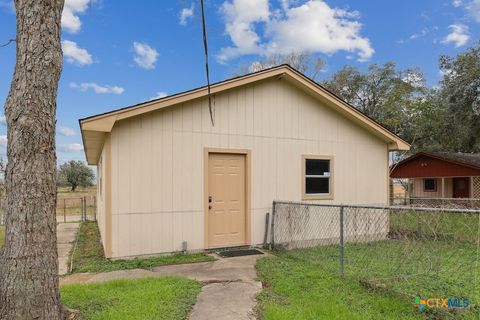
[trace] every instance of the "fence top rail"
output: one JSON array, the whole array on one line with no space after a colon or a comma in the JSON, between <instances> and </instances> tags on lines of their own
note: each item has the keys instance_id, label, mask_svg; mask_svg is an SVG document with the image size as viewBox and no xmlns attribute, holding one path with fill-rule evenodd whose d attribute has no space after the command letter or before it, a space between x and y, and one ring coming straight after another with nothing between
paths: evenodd
<instances>
[{"instance_id":1,"label":"fence top rail","mask_svg":"<svg viewBox=\"0 0 480 320\"><path fill-rule=\"evenodd\" d=\"M405 200L403 199L412 200L433 200L452 201L467 201L465 202L472 201L480 201L480 198L448 198L428 197L421 197L403 196L393 196L392 199L398 199Z\"/></svg>"},{"instance_id":2,"label":"fence top rail","mask_svg":"<svg viewBox=\"0 0 480 320\"><path fill-rule=\"evenodd\" d=\"M402 206L395 206L373 205L362 205L340 204L326 204L307 202L284 201L280 201L274 200L273 205L277 204L296 205L325 207L346 208L351 208L370 209L387 210L410 211L436 212L462 213L480 214L480 210L472 209L439 208L431 207Z\"/></svg>"},{"instance_id":3,"label":"fence top rail","mask_svg":"<svg viewBox=\"0 0 480 320\"><path fill-rule=\"evenodd\" d=\"M75 197L58 197L57 195L57 199L60 200L80 200L86 198L93 198L97 196L93 195L84 195L86 196L77 197L79 196Z\"/></svg>"}]
</instances>

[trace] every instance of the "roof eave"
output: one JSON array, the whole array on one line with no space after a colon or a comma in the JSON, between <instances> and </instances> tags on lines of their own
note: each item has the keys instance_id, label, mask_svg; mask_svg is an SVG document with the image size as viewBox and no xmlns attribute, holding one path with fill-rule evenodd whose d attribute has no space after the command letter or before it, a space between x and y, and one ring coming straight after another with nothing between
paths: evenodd
<instances>
[{"instance_id":1,"label":"roof eave","mask_svg":"<svg viewBox=\"0 0 480 320\"><path fill-rule=\"evenodd\" d=\"M406 151L410 150L411 146L411 145L403 140L399 139L396 139L396 140L390 143L389 144L389 151Z\"/></svg>"}]
</instances>

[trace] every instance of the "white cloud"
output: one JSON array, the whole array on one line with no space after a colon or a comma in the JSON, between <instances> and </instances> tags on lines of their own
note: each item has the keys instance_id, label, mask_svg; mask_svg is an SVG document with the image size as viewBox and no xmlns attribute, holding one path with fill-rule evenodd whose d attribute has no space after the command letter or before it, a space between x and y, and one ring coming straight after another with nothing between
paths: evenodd
<instances>
[{"instance_id":1,"label":"white cloud","mask_svg":"<svg viewBox=\"0 0 480 320\"><path fill-rule=\"evenodd\" d=\"M7 144L7 135L0 135L0 146L5 147Z\"/></svg>"},{"instance_id":2,"label":"white cloud","mask_svg":"<svg viewBox=\"0 0 480 320\"><path fill-rule=\"evenodd\" d=\"M64 136L75 136L76 134L75 130L71 128L67 127L61 127L58 129L58 133Z\"/></svg>"},{"instance_id":3,"label":"white cloud","mask_svg":"<svg viewBox=\"0 0 480 320\"><path fill-rule=\"evenodd\" d=\"M1 115L0 118L0 124L3 125L7 125L6 118L4 115Z\"/></svg>"},{"instance_id":4,"label":"white cloud","mask_svg":"<svg viewBox=\"0 0 480 320\"><path fill-rule=\"evenodd\" d=\"M467 11L468 13L475 21L480 23L480 0L452 0L452 5L457 8L461 7Z\"/></svg>"},{"instance_id":5,"label":"white cloud","mask_svg":"<svg viewBox=\"0 0 480 320\"><path fill-rule=\"evenodd\" d=\"M480 23L480 0L473 0L468 3L467 2L466 8L470 14L476 21Z\"/></svg>"},{"instance_id":6,"label":"white cloud","mask_svg":"<svg viewBox=\"0 0 480 320\"><path fill-rule=\"evenodd\" d=\"M179 20L181 21L179 21L182 26L184 26L187 24L187 20L192 17L193 17L194 13L194 3L192 2L191 6L188 8L184 8L180 11Z\"/></svg>"},{"instance_id":7,"label":"white cloud","mask_svg":"<svg viewBox=\"0 0 480 320\"><path fill-rule=\"evenodd\" d=\"M362 26L358 21L360 14L356 11L349 11L331 7L322 0L310 0L298 6L291 6L291 1L283 0L280 9L271 11L268 0L228 0L223 3L221 10L225 21L225 29L234 46L223 48L217 57L220 62L225 62L231 59L247 54L266 55L276 53L288 53L294 51L303 51L320 52L328 54L332 54L341 50L357 54L360 61L368 60L374 52L369 39L361 36L360 33ZM258 30L263 26L264 30L262 39Z\"/></svg>"},{"instance_id":8,"label":"white cloud","mask_svg":"<svg viewBox=\"0 0 480 320\"><path fill-rule=\"evenodd\" d=\"M451 33L446 36L441 42L444 44L454 43L454 46L457 48L462 46L466 44L470 37L469 34L469 30L467 26L462 24L454 24L449 26Z\"/></svg>"},{"instance_id":9,"label":"white cloud","mask_svg":"<svg viewBox=\"0 0 480 320\"><path fill-rule=\"evenodd\" d=\"M155 49L150 47L147 43L143 43L135 42L133 43L135 54L134 60L137 64L139 66L146 69L153 69L155 68L155 64L159 54Z\"/></svg>"},{"instance_id":10,"label":"white cloud","mask_svg":"<svg viewBox=\"0 0 480 320\"><path fill-rule=\"evenodd\" d=\"M430 33L438 30L438 26L434 26L430 28L428 27L424 28L419 32L411 34L407 39L398 40L397 43L404 44L417 39L422 38L426 36Z\"/></svg>"},{"instance_id":11,"label":"white cloud","mask_svg":"<svg viewBox=\"0 0 480 320\"><path fill-rule=\"evenodd\" d=\"M453 6L455 7L459 7L463 5L463 1L461 0L453 0L452 3Z\"/></svg>"},{"instance_id":12,"label":"white cloud","mask_svg":"<svg viewBox=\"0 0 480 320\"><path fill-rule=\"evenodd\" d=\"M70 33L78 33L81 28L81 21L79 17L79 14L85 13L91 3L92 3L96 0L65 0L64 8L62 13L61 24L63 29Z\"/></svg>"},{"instance_id":13,"label":"white cloud","mask_svg":"<svg viewBox=\"0 0 480 320\"><path fill-rule=\"evenodd\" d=\"M79 84L75 82L71 82L69 86L74 89L78 89L81 91L87 91L88 89L92 89L95 93L100 94L121 94L124 92L124 88L117 86L100 85L94 82L85 83L81 83Z\"/></svg>"},{"instance_id":14,"label":"white cloud","mask_svg":"<svg viewBox=\"0 0 480 320\"><path fill-rule=\"evenodd\" d=\"M150 100L153 100L162 98L167 96L168 94L166 92L160 91L158 92L157 92L155 96L151 97Z\"/></svg>"},{"instance_id":15,"label":"white cloud","mask_svg":"<svg viewBox=\"0 0 480 320\"><path fill-rule=\"evenodd\" d=\"M82 48L78 47L77 43L72 41L66 40L62 40L62 47L63 53L67 61L67 62L78 65L82 66L83 65L88 65L93 63L92 57L87 50Z\"/></svg>"},{"instance_id":16,"label":"white cloud","mask_svg":"<svg viewBox=\"0 0 480 320\"><path fill-rule=\"evenodd\" d=\"M61 144L57 146L57 148L59 151L66 152L79 152L83 151L83 145L78 143L74 143L70 144Z\"/></svg>"},{"instance_id":17,"label":"white cloud","mask_svg":"<svg viewBox=\"0 0 480 320\"><path fill-rule=\"evenodd\" d=\"M244 54L261 54L263 50L261 47L261 39L255 30L255 24L262 22L269 22L270 13L268 0L233 0L233 2L227 1L223 3L221 10L225 20L225 29L235 47L223 48L218 56L220 61L225 61Z\"/></svg>"}]
</instances>

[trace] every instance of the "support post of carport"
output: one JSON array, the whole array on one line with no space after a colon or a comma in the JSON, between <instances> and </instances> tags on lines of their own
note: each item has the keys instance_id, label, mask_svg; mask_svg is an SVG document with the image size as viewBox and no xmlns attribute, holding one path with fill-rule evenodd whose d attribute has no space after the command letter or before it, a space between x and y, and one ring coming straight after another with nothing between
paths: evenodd
<instances>
[{"instance_id":1,"label":"support post of carport","mask_svg":"<svg viewBox=\"0 0 480 320\"><path fill-rule=\"evenodd\" d=\"M443 177L441 178L442 190L442 197L444 200L445 196L445 178Z\"/></svg>"},{"instance_id":2,"label":"support post of carport","mask_svg":"<svg viewBox=\"0 0 480 320\"><path fill-rule=\"evenodd\" d=\"M445 178L443 177L441 178L442 184L442 206L444 205L445 201Z\"/></svg>"},{"instance_id":3,"label":"support post of carport","mask_svg":"<svg viewBox=\"0 0 480 320\"><path fill-rule=\"evenodd\" d=\"M473 184L474 177L472 176L469 177L470 187L469 194L469 198L475 198L474 193L474 182Z\"/></svg>"}]
</instances>

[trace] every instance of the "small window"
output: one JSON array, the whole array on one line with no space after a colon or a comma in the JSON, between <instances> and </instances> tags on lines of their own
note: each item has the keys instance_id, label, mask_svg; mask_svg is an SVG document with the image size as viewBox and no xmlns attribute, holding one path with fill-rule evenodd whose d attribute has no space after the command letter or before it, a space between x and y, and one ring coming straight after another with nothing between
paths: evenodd
<instances>
[{"instance_id":1,"label":"small window","mask_svg":"<svg viewBox=\"0 0 480 320\"><path fill-rule=\"evenodd\" d=\"M437 190L437 186L436 179L430 178L426 179L424 179L424 191L429 192L436 192Z\"/></svg>"},{"instance_id":2,"label":"small window","mask_svg":"<svg viewBox=\"0 0 480 320\"><path fill-rule=\"evenodd\" d=\"M332 157L307 156L303 156L303 175L304 179L303 186L303 199L307 200L324 199L332 199L333 192L332 191Z\"/></svg>"}]
</instances>

